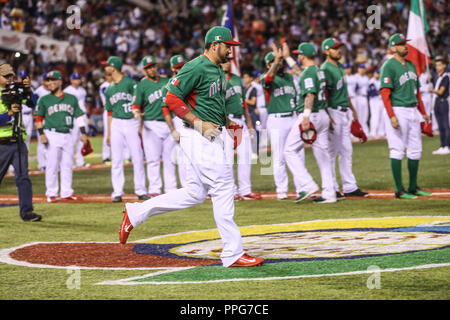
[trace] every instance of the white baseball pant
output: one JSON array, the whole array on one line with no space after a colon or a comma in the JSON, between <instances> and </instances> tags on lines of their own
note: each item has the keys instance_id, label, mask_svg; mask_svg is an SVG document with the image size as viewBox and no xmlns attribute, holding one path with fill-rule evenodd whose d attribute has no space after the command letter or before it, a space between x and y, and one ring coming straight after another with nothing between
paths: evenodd
<instances>
[{"instance_id":1,"label":"white baseball pant","mask_svg":"<svg viewBox=\"0 0 450 320\"><path fill-rule=\"evenodd\" d=\"M185 160L184 158L184 154L180 146L179 142L177 143L176 143L172 151L172 156L171 156L173 163L177 164L179 180L182 187L186 187L186 165L184 164ZM172 119L175 130L180 133L180 132L184 127L183 122L179 117L175 116Z\"/></svg>"},{"instance_id":2,"label":"white baseball pant","mask_svg":"<svg viewBox=\"0 0 450 320\"><path fill-rule=\"evenodd\" d=\"M385 136L384 120L383 113L385 110L383 102L380 96L373 98L369 98L370 116L370 123L369 128L370 126L369 136L376 138Z\"/></svg>"},{"instance_id":3,"label":"white baseball pant","mask_svg":"<svg viewBox=\"0 0 450 320\"><path fill-rule=\"evenodd\" d=\"M335 191L339 191L339 186L336 175L336 156L339 156L339 167L343 190L344 193L350 193L358 189L355 176L352 171L352 154L353 150L351 138L350 125L349 109L345 112L338 110L328 108L329 113L334 122L333 129L329 131L329 147L332 171L335 188Z\"/></svg>"},{"instance_id":4,"label":"white baseball pant","mask_svg":"<svg viewBox=\"0 0 450 320\"><path fill-rule=\"evenodd\" d=\"M80 140L81 132L78 124L77 121L74 121L73 128L71 131L71 133L74 143L74 154L76 159L75 162L76 167L83 167L85 163L84 158L81 152L82 148L83 148L83 144ZM84 119L84 123L87 125L88 124L88 120L86 115L83 115Z\"/></svg>"},{"instance_id":5,"label":"white baseball pant","mask_svg":"<svg viewBox=\"0 0 450 320\"><path fill-rule=\"evenodd\" d=\"M420 160L422 149L422 135L420 123L423 118L416 107L398 107L394 106L394 112L399 124L399 128L394 129L391 124L390 119L386 112L384 117L390 158L400 160L404 159L406 149L407 158L414 160Z\"/></svg>"},{"instance_id":6,"label":"white baseball pant","mask_svg":"<svg viewBox=\"0 0 450 320\"><path fill-rule=\"evenodd\" d=\"M321 110L316 113L311 113L310 117L310 121L314 126L317 132L317 136L316 140L312 145L312 150L319 168L321 176L322 190L322 198L327 199L336 199L336 194L334 188L330 157L329 153L328 138L329 124L330 120L325 110ZM315 191L319 189L316 183L311 176L305 166L305 162L304 155L299 158L299 152L304 149L305 144L300 137L300 124L303 119L303 114L300 114L291 129L286 141L284 153L285 153L286 161L294 177L297 176L302 183L302 191Z\"/></svg>"},{"instance_id":7,"label":"white baseball pant","mask_svg":"<svg viewBox=\"0 0 450 320\"><path fill-rule=\"evenodd\" d=\"M103 132L102 151L102 160L112 159L111 158L111 150L110 146L107 145L108 125L108 111L106 110L104 110L103 115Z\"/></svg>"},{"instance_id":8,"label":"white baseball pant","mask_svg":"<svg viewBox=\"0 0 450 320\"><path fill-rule=\"evenodd\" d=\"M58 171L60 170L61 185L60 192L61 198L65 198L73 195L72 182L72 178L73 172L72 168L73 164L74 148L73 139L70 133L61 133L45 129L44 133L48 140L46 168L45 173L46 195L48 197L57 197L59 189L58 180Z\"/></svg>"},{"instance_id":9,"label":"white baseball pant","mask_svg":"<svg viewBox=\"0 0 450 320\"><path fill-rule=\"evenodd\" d=\"M369 121L369 107L368 100L367 96L357 95L356 95L354 99L354 104L352 99L352 102L354 105L360 123L363 130L366 135L369 134L368 119Z\"/></svg>"},{"instance_id":10,"label":"white baseball pant","mask_svg":"<svg viewBox=\"0 0 450 320\"><path fill-rule=\"evenodd\" d=\"M144 222L150 217L159 214L191 207L201 204L210 194L212 202L214 217L223 245L221 259L224 267L231 266L243 253L242 240L240 231L234 220L234 192L233 165L227 161L227 146L223 141L222 136L218 136L213 142L209 141L196 131L188 128L182 128L180 132L180 145L186 156L186 168L187 186L150 199L141 203L127 203L126 207L131 224L135 227Z\"/></svg>"},{"instance_id":11,"label":"white baseball pant","mask_svg":"<svg viewBox=\"0 0 450 320\"><path fill-rule=\"evenodd\" d=\"M285 148L286 140L290 132L293 125L296 122L297 116L283 117L283 114L268 114L267 126L271 147L271 152L273 172L277 195L278 194L288 193L288 175L286 169ZM296 174L293 178L297 193L301 192L303 187L303 183ZM299 156L305 156L300 154Z\"/></svg>"},{"instance_id":12,"label":"white baseball pant","mask_svg":"<svg viewBox=\"0 0 450 320\"><path fill-rule=\"evenodd\" d=\"M161 158L163 162L164 190L166 194L172 190L177 189L177 183L175 165L172 159L172 152L176 143L171 134L169 127L165 121L147 120L144 123L142 133L145 156L147 161L147 175L149 183L148 192L150 194L161 194L162 186L163 184L161 178L160 172Z\"/></svg>"},{"instance_id":13,"label":"white baseball pant","mask_svg":"<svg viewBox=\"0 0 450 320\"><path fill-rule=\"evenodd\" d=\"M235 194L242 196L246 195L251 193L251 183L252 147L250 133L248 129L247 125L243 119L243 116L240 118L229 116L229 119L239 125L243 126L242 133L241 131L242 137L240 143L236 148L237 158L237 179L238 185L235 184ZM229 135L225 129L222 136ZM227 137L223 137L224 140ZM233 154L234 157L234 151Z\"/></svg>"},{"instance_id":14,"label":"white baseball pant","mask_svg":"<svg viewBox=\"0 0 450 320\"><path fill-rule=\"evenodd\" d=\"M140 119L121 119L113 118L111 124L111 153L112 157L111 176L113 189L112 198L123 195L123 190L125 182L124 167L123 163L124 159L124 146L127 145L130 151L133 165L134 185L135 194L140 195L146 194L144 161L143 156L143 151L141 145L141 140L138 133L140 123Z\"/></svg>"}]
</instances>

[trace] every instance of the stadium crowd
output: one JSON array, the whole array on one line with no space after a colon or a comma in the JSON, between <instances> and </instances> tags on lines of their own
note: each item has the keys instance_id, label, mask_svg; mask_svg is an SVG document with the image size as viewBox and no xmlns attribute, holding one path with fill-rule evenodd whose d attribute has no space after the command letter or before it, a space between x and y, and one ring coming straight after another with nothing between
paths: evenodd
<instances>
[{"instance_id":1,"label":"stadium crowd","mask_svg":"<svg viewBox=\"0 0 450 320\"><path fill-rule=\"evenodd\" d=\"M204 45L203 36L212 25L220 25L226 6L226 1L187 0L176 2L165 1L153 2L155 9L148 11L126 1L104 0L91 2L85 1L65 1L43 0L37 1L15 0L1 4L0 28L46 36L54 39L69 41L71 45L82 44L84 49L80 60L70 56L66 61L57 61L52 47L43 45L33 49L21 62L19 69L28 69L36 86L40 83L42 73L55 68L60 70L67 83L72 72L83 74L83 85L86 89L88 110L102 107L98 89L103 80L103 71L100 62L112 54L121 57L124 62L124 72L139 77L144 76L139 64L143 56L150 54L156 57L161 73L170 73L169 58L175 54L182 54L189 59L201 53ZM335 36L346 44L345 61L353 65L363 62L379 68L385 54L389 35L398 32L406 33L409 5L409 1L382 2L381 29L366 29L367 3L363 1L328 0L296 1L277 0L273 1L264 0L258 1L234 0L234 17L239 39L243 44L241 48L241 69L264 70L263 56L270 50L271 43L283 38L294 46L303 41L312 41L319 50L321 41L330 36ZM446 54L449 46L449 9L445 0L426 1L428 22L428 42L432 56ZM81 8L81 28L71 30L66 27L66 20L69 15L65 9L74 3ZM1 51L0 61L11 62L12 56L10 51Z\"/></svg>"}]
</instances>

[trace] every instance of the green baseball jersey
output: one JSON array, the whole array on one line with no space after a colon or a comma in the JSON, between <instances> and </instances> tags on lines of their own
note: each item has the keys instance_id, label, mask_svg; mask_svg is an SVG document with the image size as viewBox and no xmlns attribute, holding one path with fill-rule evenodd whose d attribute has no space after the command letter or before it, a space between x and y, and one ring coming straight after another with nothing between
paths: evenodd
<instances>
[{"instance_id":1,"label":"green baseball jersey","mask_svg":"<svg viewBox=\"0 0 450 320\"><path fill-rule=\"evenodd\" d=\"M296 92L294 83L292 75L288 73L284 73L283 76L276 75L273 82L267 83L265 79L266 74L261 75L260 79L265 93L266 99L266 106L268 114L277 113L285 113L294 111L296 107L295 101L296 97Z\"/></svg>"},{"instance_id":2,"label":"green baseball jersey","mask_svg":"<svg viewBox=\"0 0 450 320\"><path fill-rule=\"evenodd\" d=\"M407 60L406 61L406 65L404 65L394 57L385 62L382 67L380 73L380 89L385 88L391 89L391 100L392 106L414 107L418 104L417 95L417 91L420 86L419 78L417 76L416 69L413 63Z\"/></svg>"},{"instance_id":3,"label":"green baseball jersey","mask_svg":"<svg viewBox=\"0 0 450 320\"><path fill-rule=\"evenodd\" d=\"M201 120L215 123L219 125L226 125L225 94L227 81L226 81L224 72L221 66L215 64L205 56L202 55L185 64L178 74L167 84L167 90L184 101L193 113Z\"/></svg>"},{"instance_id":4,"label":"green baseball jersey","mask_svg":"<svg viewBox=\"0 0 450 320\"><path fill-rule=\"evenodd\" d=\"M338 63L338 66L335 65L327 61L325 61L320 68L324 73L326 80L326 88L328 91L328 106L335 109L339 106L344 107L350 107L347 85L345 78L345 73L342 64Z\"/></svg>"},{"instance_id":5,"label":"green baseball jersey","mask_svg":"<svg viewBox=\"0 0 450 320\"><path fill-rule=\"evenodd\" d=\"M161 109L164 104L163 94L163 90L169 80L167 77L160 77L157 82L152 81L146 78L144 78L138 83L134 92L132 104L140 106L144 106L144 115L143 120L158 120L163 121L164 117Z\"/></svg>"},{"instance_id":6,"label":"green baseball jersey","mask_svg":"<svg viewBox=\"0 0 450 320\"><path fill-rule=\"evenodd\" d=\"M137 85L135 81L127 76L123 76L123 78L117 83L112 82L105 92L105 97L106 101L105 108L108 111L112 111L112 117L122 119L130 119L134 117L132 113L132 103L134 91Z\"/></svg>"},{"instance_id":7,"label":"green baseball jersey","mask_svg":"<svg viewBox=\"0 0 450 320\"><path fill-rule=\"evenodd\" d=\"M40 97L38 100L34 115L39 115L45 119L44 129L54 129L58 132L69 132L73 127L74 119L84 114L84 113L79 106L77 98L73 95L68 93L62 93L64 94L60 97L50 94Z\"/></svg>"},{"instance_id":8,"label":"green baseball jersey","mask_svg":"<svg viewBox=\"0 0 450 320\"><path fill-rule=\"evenodd\" d=\"M227 83L225 99L225 105L227 114L232 114L236 116L242 116L244 111L243 106L243 95L244 89L240 77L232 73L231 76Z\"/></svg>"},{"instance_id":9,"label":"green baseball jersey","mask_svg":"<svg viewBox=\"0 0 450 320\"><path fill-rule=\"evenodd\" d=\"M326 82L325 78L324 71L319 69L317 66L308 66L302 73L299 80L300 90L301 93L298 106L297 111L303 112L304 108L304 102L305 98L308 93L312 93L315 95L314 99L314 103L313 107L312 112L317 112L321 109L327 109L327 104L325 98L325 94Z\"/></svg>"}]
</instances>

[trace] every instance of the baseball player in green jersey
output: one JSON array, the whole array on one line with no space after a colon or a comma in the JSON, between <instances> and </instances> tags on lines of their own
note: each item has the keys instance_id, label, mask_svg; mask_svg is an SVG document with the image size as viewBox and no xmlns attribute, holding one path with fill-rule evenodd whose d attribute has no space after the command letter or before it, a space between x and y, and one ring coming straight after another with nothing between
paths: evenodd
<instances>
[{"instance_id":1,"label":"baseball player in green jersey","mask_svg":"<svg viewBox=\"0 0 450 320\"><path fill-rule=\"evenodd\" d=\"M312 125L317 133L317 138L312 144L312 150L320 171L322 183L322 195L312 201L320 204L337 202L335 193L329 151L328 135L330 120L326 110L325 89L326 85L324 73L316 66L314 61L316 54L314 46L310 43L305 42L300 44L294 53L298 53L298 60L304 68L299 80L300 92L300 99L296 110L300 114L291 129L286 140L285 147L285 153L286 161L294 177L301 181L304 189L299 193L296 202L299 202L309 197L317 191L318 187L304 165L304 161L298 161L299 157L299 152L304 149L305 143L300 137L300 126L303 131L307 131Z\"/></svg>"},{"instance_id":2,"label":"baseball player in green jersey","mask_svg":"<svg viewBox=\"0 0 450 320\"><path fill-rule=\"evenodd\" d=\"M148 192L150 196L159 196L162 192L162 180L160 174L160 169L161 159L163 162L164 191L168 192L177 188L177 181L175 171L175 166L171 158L172 152L176 142L173 138L170 130L166 123L161 109L164 104L163 97L163 89L169 79L166 77L161 77L158 72L158 67L155 58L149 55L144 57L141 62L145 76L138 84L134 92L132 106L132 111L136 118L142 118L143 122L142 134L144 151L147 162L147 175L149 183Z\"/></svg>"},{"instance_id":3,"label":"baseball player in green jersey","mask_svg":"<svg viewBox=\"0 0 450 320\"><path fill-rule=\"evenodd\" d=\"M272 52L267 53L265 57L267 72L261 75L261 84L264 90L267 113L268 111L267 128L271 147L272 163L274 179L276 187L277 197L280 200L288 199L288 175L286 169L286 161L284 153L286 139L296 119L295 109L296 107L296 91L293 76L285 71L282 49L273 44L272 47ZM296 174L294 177L294 183L298 194L305 190L305 186ZM304 158L304 151L302 148L296 158L298 164L294 167L299 167L303 166Z\"/></svg>"},{"instance_id":4,"label":"baseball player in green jersey","mask_svg":"<svg viewBox=\"0 0 450 320\"><path fill-rule=\"evenodd\" d=\"M106 103L105 108L108 112L108 130L107 143L111 148L112 165L111 168L111 177L113 189L112 198L112 202L121 202L125 180L123 162L123 150L126 145L132 157L134 180L134 190L139 200L145 200L149 198L146 193L145 180L144 157L139 135L140 119L136 119L132 112L132 101L135 88L137 84L134 80L122 74L122 60L115 56L110 56L107 61L101 62L105 67L105 73L111 76L112 82L105 92Z\"/></svg>"},{"instance_id":5,"label":"baseball player in green jersey","mask_svg":"<svg viewBox=\"0 0 450 320\"><path fill-rule=\"evenodd\" d=\"M249 267L258 266L263 263L263 259L251 257L244 252L240 231L234 220L234 192L233 163L229 163L226 158L226 147L221 135L222 128L236 125L231 120L227 120L225 104L226 80L221 64L227 62L231 53L231 46L241 44L233 40L229 29L222 27L213 27L207 33L205 39L205 53L185 64L178 74L168 85L168 91L165 102L169 109L185 121L186 127L180 130L180 145L188 159L187 172L187 186L156 197L141 203L126 203L124 211L124 217L119 232L121 244L126 242L131 230L152 216L201 204L209 194L211 197L215 221L224 246L220 255L224 267Z\"/></svg>"},{"instance_id":6,"label":"baseball player in green jersey","mask_svg":"<svg viewBox=\"0 0 450 320\"><path fill-rule=\"evenodd\" d=\"M228 118L242 128L237 129L239 137L236 137L237 167L238 185L235 192L235 200L261 200L261 195L251 192L251 167L252 161L251 157L252 153L251 136L250 132L255 132L253 126L248 109L247 105L243 99L244 92L245 92L241 78L235 74L231 73L231 62L229 61L221 65L226 75L227 82L225 102L226 111ZM228 132L222 132L223 139L228 138ZM233 158L231 161L234 161L234 151L229 153Z\"/></svg>"},{"instance_id":7,"label":"baseball player in green jersey","mask_svg":"<svg viewBox=\"0 0 450 320\"><path fill-rule=\"evenodd\" d=\"M390 37L388 46L393 54L393 57L384 62L380 72L380 92L387 112L385 114L385 125L390 153L391 167L395 185L395 198L400 199L413 199L419 196L429 196L432 194L421 190L417 184L417 178L422 149L422 135L420 121L429 121L430 117L426 113L421 97L420 90L420 84L414 64L405 58L408 52L408 49L404 35L397 33ZM409 186L406 192L402 182L402 161L405 154L406 149L408 171L409 173Z\"/></svg>"},{"instance_id":8,"label":"baseball player in green jersey","mask_svg":"<svg viewBox=\"0 0 450 320\"><path fill-rule=\"evenodd\" d=\"M172 158L176 160L174 161L178 166L178 174L182 188L186 186L186 174L185 163L182 150L179 145L180 137L180 129L184 126L182 120L174 115L165 104L165 98L168 91L165 85L162 90L164 103L162 106L162 113L171 133L173 139L177 142L174 147L172 154ZM172 78L168 80L169 84L172 80L178 73L187 61L182 55L173 55L169 61L171 70L173 74Z\"/></svg>"},{"instance_id":9,"label":"baseball player in green jersey","mask_svg":"<svg viewBox=\"0 0 450 320\"><path fill-rule=\"evenodd\" d=\"M352 171L352 155L353 151L350 130L350 117L348 110L352 111L353 119L357 120L358 116L348 94L344 68L339 62L342 56L340 48L344 44L339 42L336 38L327 38L322 43L322 50L326 56L326 61L321 65L320 69L324 72L326 80L326 95L328 106L328 112L332 120L332 125L329 132L329 149L334 182L337 199L342 200L345 196L354 197L365 197L369 194L360 190L357 185L356 179ZM339 166L344 196L339 192L339 186L336 175L335 163L337 154L339 157Z\"/></svg>"},{"instance_id":10,"label":"baseball player in green jersey","mask_svg":"<svg viewBox=\"0 0 450 320\"><path fill-rule=\"evenodd\" d=\"M59 71L49 71L46 76L48 83L48 87L51 93L39 98L34 114L35 116L35 124L40 136L41 142L47 146L47 155L45 175L46 193L48 203L56 202L59 188L58 183L58 172L60 169L61 181L60 196L62 201L74 201L82 199L73 195L74 191L72 188L72 179L74 156L74 141L71 134L75 119L81 132L80 139L85 145L87 143L86 124L83 116L84 113L79 106L77 98L73 95L62 91L62 77Z\"/></svg>"}]
</instances>

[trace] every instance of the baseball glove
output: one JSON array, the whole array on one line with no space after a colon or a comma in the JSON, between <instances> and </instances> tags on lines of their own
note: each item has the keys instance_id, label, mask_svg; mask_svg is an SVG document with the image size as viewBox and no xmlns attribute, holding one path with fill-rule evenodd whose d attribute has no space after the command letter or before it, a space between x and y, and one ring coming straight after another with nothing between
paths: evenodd
<instances>
[{"instance_id":1,"label":"baseball glove","mask_svg":"<svg viewBox=\"0 0 450 320\"><path fill-rule=\"evenodd\" d=\"M81 152L82 155L85 156L93 152L93 150L91 144L89 140L86 141L88 142L84 145L83 146Z\"/></svg>"},{"instance_id":2,"label":"baseball glove","mask_svg":"<svg viewBox=\"0 0 450 320\"><path fill-rule=\"evenodd\" d=\"M303 125L299 124L300 133L300 136L303 141L308 144L312 144L317 138L317 132L312 122L310 122L310 128L307 130L303 130L302 126Z\"/></svg>"},{"instance_id":3,"label":"baseball glove","mask_svg":"<svg viewBox=\"0 0 450 320\"><path fill-rule=\"evenodd\" d=\"M432 122L430 121L425 121L420 123L421 125L421 127L422 133L430 137L431 137L435 136L433 135L432 126Z\"/></svg>"},{"instance_id":4,"label":"baseball glove","mask_svg":"<svg viewBox=\"0 0 450 320\"><path fill-rule=\"evenodd\" d=\"M243 127L244 126L235 124L236 125L229 125L228 127L228 131L230 135L233 139L234 143L234 149L236 149L240 144L242 140L242 135Z\"/></svg>"},{"instance_id":5,"label":"baseball glove","mask_svg":"<svg viewBox=\"0 0 450 320\"><path fill-rule=\"evenodd\" d=\"M362 128L361 125L358 120L353 120L351 124L351 134L356 137L359 138L361 143L363 143L367 141L367 137Z\"/></svg>"}]
</instances>

